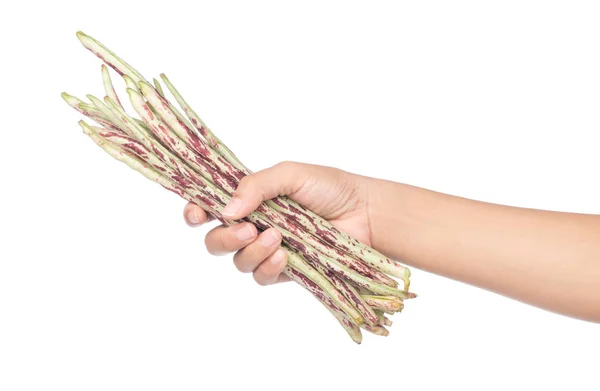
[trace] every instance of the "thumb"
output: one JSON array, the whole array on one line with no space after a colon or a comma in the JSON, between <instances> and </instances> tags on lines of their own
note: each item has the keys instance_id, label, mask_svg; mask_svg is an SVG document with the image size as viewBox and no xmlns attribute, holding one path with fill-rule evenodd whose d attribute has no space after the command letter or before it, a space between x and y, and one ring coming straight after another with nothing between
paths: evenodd
<instances>
[{"instance_id":1,"label":"thumb","mask_svg":"<svg viewBox=\"0 0 600 391\"><path fill-rule=\"evenodd\" d=\"M244 177L240 180L239 184L230 201L222 211L222 215L227 218L236 220L245 217L257 208L263 201L274 198L280 195L287 195L292 194L300 189L308 175L308 169L309 165L291 162L282 162L272 167Z\"/></svg>"}]
</instances>

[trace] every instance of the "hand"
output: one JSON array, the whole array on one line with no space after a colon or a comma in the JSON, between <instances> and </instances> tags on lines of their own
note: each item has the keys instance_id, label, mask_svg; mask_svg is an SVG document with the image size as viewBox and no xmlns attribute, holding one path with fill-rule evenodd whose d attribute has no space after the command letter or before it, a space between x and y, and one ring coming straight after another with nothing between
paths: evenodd
<instances>
[{"instance_id":1,"label":"hand","mask_svg":"<svg viewBox=\"0 0 600 391\"><path fill-rule=\"evenodd\" d=\"M272 167L245 177L241 181L230 202L223 211L223 215L234 220L241 219L256 209L261 202L282 195L287 195L295 201L323 217L342 230L369 245L371 244L371 234L367 204L367 179L334 168L290 162L283 162ZM233 259L235 265L241 272L252 273L256 282L263 286L289 280L281 273L286 263L286 253L280 248L281 236L277 229L271 228L258 235L255 227L251 223L244 222L230 227L218 226L206 234L205 243L210 254L219 255L235 252ZM200 226L208 221L207 214L198 206L190 203L185 207L184 216L189 226Z\"/></svg>"}]
</instances>

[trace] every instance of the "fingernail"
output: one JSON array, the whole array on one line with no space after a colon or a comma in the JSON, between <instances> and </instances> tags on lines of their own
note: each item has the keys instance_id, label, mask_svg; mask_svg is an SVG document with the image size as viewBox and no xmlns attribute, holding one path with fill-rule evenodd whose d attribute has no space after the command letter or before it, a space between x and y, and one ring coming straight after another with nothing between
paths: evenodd
<instances>
[{"instance_id":1,"label":"fingernail","mask_svg":"<svg viewBox=\"0 0 600 391\"><path fill-rule=\"evenodd\" d=\"M240 209L242 205L242 200L236 197L233 197L230 201L225 207L222 211L221 214L226 217L231 217L235 216Z\"/></svg>"},{"instance_id":2,"label":"fingernail","mask_svg":"<svg viewBox=\"0 0 600 391\"><path fill-rule=\"evenodd\" d=\"M195 225L200 223L200 220L196 214L196 212L194 211L187 213L187 219L190 224L194 224Z\"/></svg>"},{"instance_id":3,"label":"fingernail","mask_svg":"<svg viewBox=\"0 0 600 391\"><path fill-rule=\"evenodd\" d=\"M286 259L286 255L284 251L285 250L279 249L271 256L270 261L273 265L277 266L283 263Z\"/></svg>"},{"instance_id":4,"label":"fingernail","mask_svg":"<svg viewBox=\"0 0 600 391\"><path fill-rule=\"evenodd\" d=\"M242 224L244 225L237 226L235 230L235 234L238 239L242 241L246 241L254 237L254 231L249 224Z\"/></svg>"},{"instance_id":5,"label":"fingernail","mask_svg":"<svg viewBox=\"0 0 600 391\"><path fill-rule=\"evenodd\" d=\"M260 244L264 246L265 247L270 247L276 244L279 240L279 238L275 230L269 230L264 232L260 239Z\"/></svg>"}]
</instances>

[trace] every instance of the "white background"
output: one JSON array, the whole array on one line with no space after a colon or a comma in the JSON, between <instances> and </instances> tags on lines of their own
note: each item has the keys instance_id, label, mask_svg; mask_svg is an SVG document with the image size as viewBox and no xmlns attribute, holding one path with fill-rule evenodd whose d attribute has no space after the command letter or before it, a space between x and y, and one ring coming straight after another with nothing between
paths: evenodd
<instances>
[{"instance_id":1,"label":"white background","mask_svg":"<svg viewBox=\"0 0 600 391\"><path fill-rule=\"evenodd\" d=\"M249 276L237 272L228 257L209 257L202 244L206 228L189 229L182 220L184 202L107 156L79 131L79 116L60 99L60 92L103 95L99 60L81 46L74 34L80 29L104 42L149 78L165 71L214 131L254 170L285 160L317 163L481 200L519 206L600 214L600 142L600 7L593 1L528 1L296 2L144 2L13 2L3 7L0 26L2 54L1 135L0 360L0 390L23 390L372 389L598 389L599 326L553 314L453 281L413 269L413 289L421 295L395 318L389 338L366 336L358 347L318 303L293 283L261 288Z\"/></svg>"}]
</instances>

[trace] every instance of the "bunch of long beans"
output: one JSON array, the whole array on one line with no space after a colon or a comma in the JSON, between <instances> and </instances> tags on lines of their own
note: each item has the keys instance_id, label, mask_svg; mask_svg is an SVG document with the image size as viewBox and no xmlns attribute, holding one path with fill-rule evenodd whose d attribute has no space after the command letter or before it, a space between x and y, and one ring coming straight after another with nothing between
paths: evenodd
<instances>
[{"instance_id":1,"label":"bunch of long beans","mask_svg":"<svg viewBox=\"0 0 600 391\"><path fill-rule=\"evenodd\" d=\"M101 72L106 95L103 100L88 94L88 103L66 93L61 95L69 105L99 125L90 125L83 121L79 122L85 134L110 155L185 199L200 206L225 225L238 223L222 217L221 213L242 178L251 173L195 113L164 74L159 75L182 110L185 116L167 99L160 82L155 78L152 85L136 70L99 42L79 31L77 36L83 45L103 61ZM260 232L273 226L280 231L283 239L282 248L287 252L288 260L284 273L313 294L336 318L355 342L360 343L362 339L361 328L377 335L387 335L391 321L385 316L403 310L403 299L416 297L408 292L410 273L408 269L336 228L319 216L287 197L279 197L264 202L244 220L253 223ZM125 80L127 95L139 118L133 117L125 111L116 93L106 64L114 70ZM401 279L404 285L402 290L391 276Z\"/></svg>"}]
</instances>

